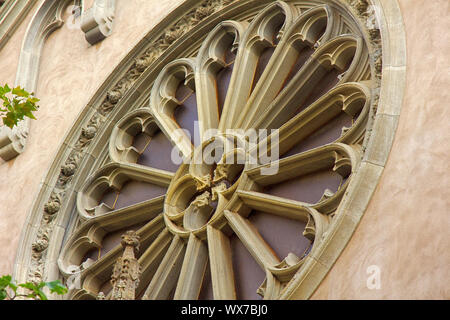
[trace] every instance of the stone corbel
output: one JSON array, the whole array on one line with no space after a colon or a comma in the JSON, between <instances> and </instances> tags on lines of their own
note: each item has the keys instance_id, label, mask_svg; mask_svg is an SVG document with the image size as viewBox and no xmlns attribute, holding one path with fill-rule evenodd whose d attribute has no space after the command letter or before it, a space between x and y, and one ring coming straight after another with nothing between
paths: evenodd
<instances>
[{"instance_id":1,"label":"stone corbel","mask_svg":"<svg viewBox=\"0 0 450 320\"><path fill-rule=\"evenodd\" d=\"M5 126L0 129L0 156L4 161L8 161L14 158L18 155L23 152L28 134L28 120L20 122L15 128L11 129Z\"/></svg>"},{"instance_id":2,"label":"stone corbel","mask_svg":"<svg viewBox=\"0 0 450 320\"><path fill-rule=\"evenodd\" d=\"M112 32L114 17L116 5L116 0L95 0L93 6L88 9L83 11L81 24L81 28L85 35L86 40L92 45L93 45L101 41L110 35Z\"/></svg>"}]
</instances>

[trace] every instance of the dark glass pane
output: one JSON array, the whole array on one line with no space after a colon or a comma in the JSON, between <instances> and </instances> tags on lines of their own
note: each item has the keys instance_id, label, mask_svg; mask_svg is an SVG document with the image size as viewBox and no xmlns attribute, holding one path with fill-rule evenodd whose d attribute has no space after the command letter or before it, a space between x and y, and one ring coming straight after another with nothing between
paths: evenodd
<instances>
[{"instance_id":1,"label":"dark glass pane","mask_svg":"<svg viewBox=\"0 0 450 320\"><path fill-rule=\"evenodd\" d=\"M327 123L323 125L317 130L310 135L305 139L297 144L283 156L283 158L306 151L321 146L331 143L337 140L341 136L343 127L351 127L352 123L352 118L344 112L341 112L339 115Z\"/></svg>"},{"instance_id":2,"label":"dark glass pane","mask_svg":"<svg viewBox=\"0 0 450 320\"><path fill-rule=\"evenodd\" d=\"M170 141L166 137L163 132L159 131L151 137L147 135L142 134L145 138L145 144L137 150L142 150L145 148L144 152L142 154L139 158L137 163L150 167L169 171L174 172L178 169L179 166L171 161L171 154L173 146ZM137 136L135 142L142 144L139 140L143 139Z\"/></svg>"},{"instance_id":3,"label":"dark glass pane","mask_svg":"<svg viewBox=\"0 0 450 320\"><path fill-rule=\"evenodd\" d=\"M342 178L338 173L331 171L320 171L314 173L295 178L273 185L265 187L265 193L272 195L308 203L313 204L317 203L321 198L326 188L336 193L340 185Z\"/></svg>"},{"instance_id":4,"label":"dark glass pane","mask_svg":"<svg viewBox=\"0 0 450 320\"><path fill-rule=\"evenodd\" d=\"M307 223L300 221L282 217L267 213L255 211L250 214L249 219L258 230L261 235L264 239L274 251L281 261L290 253L293 253L300 258L301 258L310 245L310 241L302 235L302 234Z\"/></svg>"},{"instance_id":5,"label":"dark glass pane","mask_svg":"<svg viewBox=\"0 0 450 320\"><path fill-rule=\"evenodd\" d=\"M103 195L102 199L100 203L103 203L107 205L111 208L113 208L114 204L115 203L118 196L118 192L111 188L108 188Z\"/></svg>"},{"instance_id":6,"label":"dark glass pane","mask_svg":"<svg viewBox=\"0 0 450 320\"><path fill-rule=\"evenodd\" d=\"M138 133L133 139L133 147L134 147L141 152L146 148L151 138L151 136L146 133L142 132L140 133Z\"/></svg>"},{"instance_id":7,"label":"dark glass pane","mask_svg":"<svg viewBox=\"0 0 450 320\"><path fill-rule=\"evenodd\" d=\"M305 109L315 101L322 96L327 92L333 88L339 81L338 76L341 72L336 69L331 69L325 73L314 87L309 95L303 104L299 108L297 112L299 113Z\"/></svg>"},{"instance_id":8,"label":"dark glass pane","mask_svg":"<svg viewBox=\"0 0 450 320\"><path fill-rule=\"evenodd\" d=\"M164 195L166 192L167 188L156 185L143 182L139 181L129 181L123 185L118 197L116 204L115 209L123 208L140 202L158 197Z\"/></svg>"},{"instance_id":9,"label":"dark glass pane","mask_svg":"<svg viewBox=\"0 0 450 320\"><path fill-rule=\"evenodd\" d=\"M234 64L230 64L232 65L227 66L217 73L216 79L217 89L217 95L219 112L219 116L221 116L226 97L228 90L229 85L233 70Z\"/></svg>"},{"instance_id":10,"label":"dark glass pane","mask_svg":"<svg viewBox=\"0 0 450 320\"><path fill-rule=\"evenodd\" d=\"M121 240L121 236L130 230L134 230L137 231L147 223L147 221L142 223L127 227L113 232L109 233L103 238L102 243L101 257L102 257L110 251L116 246L120 244Z\"/></svg>"},{"instance_id":11,"label":"dark glass pane","mask_svg":"<svg viewBox=\"0 0 450 320\"><path fill-rule=\"evenodd\" d=\"M186 129L190 134L191 138L191 142L194 144L195 131L199 131L196 128L198 117L197 105L195 92L191 92L193 91L182 83L177 90L176 94L176 98L183 103L175 109L174 114L174 119L182 129ZM196 139L197 141L200 139Z\"/></svg>"},{"instance_id":12,"label":"dark glass pane","mask_svg":"<svg viewBox=\"0 0 450 320\"><path fill-rule=\"evenodd\" d=\"M143 222L145 223L141 223L111 232L104 236L102 240L102 246L101 250L94 248L87 252L84 257L82 261L86 261L89 258L95 261L104 256L115 247L120 244L121 240L121 236L130 230L138 230L148 222Z\"/></svg>"},{"instance_id":13,"label":"dark glass pane","mask_svg":"<svg viewBox=\"0 0 450 320\"><path fill-rule=\"evenodd\" d=\"M263 298L256 293L257 290L263 282L265 278L265 273L256 262L242 243L236 235L231 236L231 244L232 256L236 290L236 295L238 300L260 300Z\"/></svg>"},{"instance_id":14,"label":"dark glass pane","mask_svg":"<svg viewBox=\"0 0 450 320\"><path fill-rule=\"evenodd\" d=\"M292 67L288 76L285 80L285 82L283 86L283 88L287 86L292 79L300 70L304 65L306 62L314 52L314 49L307 46L300 51L300 52L295 63Z\"/></svg>"},{"instance_id":15,"label":"dark glass pane","mask_svg":"<svg viewBox=\"0 0 450 320\"><path fill-rule=\"evenodd\" d=\"M254 77L252 91L253 91L260 78L271 58L275 50L275 47L268 47L263 50L259 58Z\"/></svg>"}]
</instances>

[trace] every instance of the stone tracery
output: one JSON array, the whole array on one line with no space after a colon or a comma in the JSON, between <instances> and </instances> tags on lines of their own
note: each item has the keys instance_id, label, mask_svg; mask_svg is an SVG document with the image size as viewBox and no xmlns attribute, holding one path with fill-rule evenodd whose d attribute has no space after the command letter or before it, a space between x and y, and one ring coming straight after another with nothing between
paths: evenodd
<instances>
[{"instance_id":1,"label":"stone tracery","mask_svg":"<svg viewBox=\"0 0 450 320\"><path fill-rule=\"evenodd\" d=\"M215 299L236 298L233 271L231 266L228 239L230 232L238 237L267 275L257 292L268 299L276 299L305 262L308 255L299 257L292 253L280 260L250 223L248 216L253 209L305 222L304 236L313 242L311 253L324 238L352 176L362 158L361 151L371 100L371 91L365 83L371 80L368 50L354 26L334 7L310 4L300 8L285 2L277 2L267 6L249 24L236 21L226 21L219 24L204 41L196 59L181 58L170 63L161 71L153 86L149 109L144 108L131 113L120 121L110 140L109 149L112 163L97 171L83 187L78 197L78 211L88 224L90 219L103 221L119 219L118 211L102 202L105 190L111 187L119 191L128 179L138 179L168 187L163 207L159 198L149 199L146 204L155 203L154 212L162 211L149 224L164 221L157 229L150 229L153 239L164 240L166 252L160 265L149 282L143 297L147 299L169 298L171 291L175 289L174 298L196 299L200 293L205 271L209 261ZM151 136L160 130L186 157L190 157L194 149L191 138L180 133L174 112L182 103L176 96L177 89L182 83L196 93L200 137L209 129L225 129L280 128L279 150L282 155L294 150L292 154L277 161L279 173L271 177L259 174L263 164L241 166L234 182L225 184L229 167L217 164L212 172L209 166L182 165L175 174L155 168L146 168L136 163L140 155L133 145L133 137L140 132L146 132ZM265 194L261 187L280 184L291 176L305 175L320 170L330 170L340 174L342 181L336 192L325 189L319 201L310 204ZM342 126L340 134L324 145L299 153L294 149L298 144L341 113L353 119L348 127ZM219 109L214 80L217 73L229 63L223 58L229 47L235 54L234 66L225 100L220 113L210 112ZM63 251L60 267L63 274L68 266L83 257L90 245L86 242L81 253L77 241L84 233L89 239L92 228L81 228L70 238ZM249 79L258 66L260 56L265 48L274 48L271 57L254 85ZM292 74L292 68L306 46L312 50L297 69L297 74ZM120 210L123 216L139 210L140 203ZM328 87L321 83L329 74L336 77ZM100 247L104 233L100 232L95 242ZM326 87L323 92L314 92L317 85ZM237 112L236 106L242 106L243 113ZM166 270L168 263L176 267ZM167 283L169 277L179 278ZM155 257L144 254L148 260ZM156 250L150 244L149 251ZM348 35L349 29L356 34ZM100 259L97 264L106 263Z\"/></svg>"}]
</instances>

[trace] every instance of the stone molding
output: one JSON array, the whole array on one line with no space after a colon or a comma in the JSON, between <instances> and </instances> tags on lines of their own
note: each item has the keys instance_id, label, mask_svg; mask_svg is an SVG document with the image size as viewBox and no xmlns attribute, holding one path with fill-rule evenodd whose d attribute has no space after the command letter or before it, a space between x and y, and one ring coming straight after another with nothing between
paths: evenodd
<instances>
[{"instance_id":1,"label":"stone molding","mask_svg":"<svg viewBox=\"0 0 450 320\"><path fill-rule=\"evenodd\" d=\"M99 156L103 151L99 146L106 145L102 137L114 127L113 123L124 115L120 108L132 102L136 107L150 97L144 93L149 84L147 79L156 77L149 65L160 71L167 61L159 59L165 51L176 52L177 39L183 38L190 28L186 28L186 21L196 26L203 19L210 23L216 20L221 9L221 16L256 6L251 0L237 1L206 1L200 6L194 1L187 1L154 28L115 71L87 106L68 135L53 164L30 214L27 225L23 231L21 244L16 260L14 275L16 279L38 281L59 276L57 261L65 231L70 228L68 215L61 215L74 205L76 195L89 173L78 173L76 169L104 162ZM372 101L379 101L377 110L371 110L368 125L371 129L363 146L365 155L358 167L356 176L347 188L347 192L358 190L356 198L346 198L340 207L341 211L327 237L303 265L302 270L296 274L290 286L281 297L287 299L302 299L310 297L347 244L365 210L379 180L391 147L401 106L403 92L391 92L388 81L382 85L381 90L372 95ZM373 28L364 30L366 39L372 44L370 64L373 72L382 84L386 76L389 80L391 67L396 67L396 79L405 83L405 43L400 11L396 0L349 0L344 4L360 18L363 25L369 24ZM179 256L182 250L175 238L168 250ZM156 241L168 247L167 235L161 234ZM229 211L227 218L239 225L239 218ZM242 194L243 198L251 202L252 195ZM261 7L272 1L260 1ZM388 31L393 28L398 31L395 35ZM376 17L376 24L367 22ZM199 250L198 246L192 245L191 250ZM398 74L398 68L404 71Z\"/></svg>"},{"instance_id":2,"label":"stone molding","mask_svg":"<svg viewBox=\"0 0 450 320\"><path fill-rule=\"evenodd\" d=\"M20 0L11 0L6 3L1 7L0 12L0 51L2 48L10 38L25 17L29 11L37 2L37 0L22 1Z\"/></svg>"}]
</instances>

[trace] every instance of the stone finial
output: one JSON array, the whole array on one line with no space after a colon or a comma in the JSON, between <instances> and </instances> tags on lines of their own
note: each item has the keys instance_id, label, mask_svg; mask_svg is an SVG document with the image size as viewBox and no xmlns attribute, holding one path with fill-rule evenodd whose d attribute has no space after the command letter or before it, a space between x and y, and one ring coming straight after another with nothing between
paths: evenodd
<instances>
[{"instance_id":1,"label":"stone finial","mask_svg":"<svg viewBox=\"0 0 450 320\"><path fill-rule=\"evenodd\" d=\"M136 287L138 286L140 273L140 267L138 261L135 256L139 247L139 237L135 231L127 231L122 237L121 245L125 248L122 257L117 260L113 270L113 276L112 274L111 282L113 289L111 296L111 300L134 300Z\"/></svg>"},{"instance_id":2,"label":"stone finial","mask_svg":"<svg viewBox=\"0 0 450 320\"><path fill-rule=\"evenodd\" d=\"M139 249L139 247L140 241L139 243L140 238L135 231L128 231L124 234L123 234L121 238L122 238L121 244L124 248L125 249L128 247L132 247L134 248L134 252L137 253Z\"/></svg>"}]
</instances>

